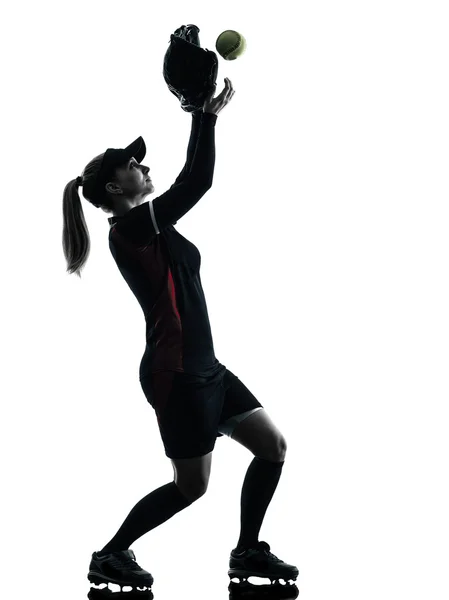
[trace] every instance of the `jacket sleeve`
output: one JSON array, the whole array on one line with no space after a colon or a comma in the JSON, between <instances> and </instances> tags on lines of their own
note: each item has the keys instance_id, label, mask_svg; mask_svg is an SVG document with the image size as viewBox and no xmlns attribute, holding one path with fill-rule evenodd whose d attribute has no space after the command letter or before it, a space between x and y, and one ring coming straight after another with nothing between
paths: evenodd
<instances>
[{"instance_id":1,"label":"jacket sleeve","mask_svg":"<svg viewBox=\"0 0 449 600\"><path fill-rule=\"evenodd\" d=\"M160 196L155 198L151 203L154 210L155 228L161 230L174 223L188 212L202 197L212 185L215 162L215 126L218 115L202 112L192 117L192 127L186 163L183 169L169 190Z\"/></svg>"},{"instance_id":2,"label":"jacket sleeve","mask_svg":"<svg viewBox=\"0 0 449 600\"><path fill-rule=\"evenodd\" d=\"M201 122L201 117L202 111L197 111L192 114L192 123L190 137L188 146L187 151L187 157L186 162L182 170L176 179L174 183L170 188L171 189L175 186L184 181L186 176L191 170L192 165L198 141L199 134Z\"/></svg>"},{"instance_id":3,"label":"jacket sleeve","mask_svg":"<svg viewBox=\"0 0 449 600\"><path fill-rule=\"evenodd\" d=\"M185 165L173 184L168 191L151 201L147 201L131 210L117 225L117 232L134 242L139 244L148 243L164 229L174 224L196 204L212 186L215 163L215 126L217 119L217 115L210 113L199 112L192 115L192 126Z\"/></svg>"}]
</instances>

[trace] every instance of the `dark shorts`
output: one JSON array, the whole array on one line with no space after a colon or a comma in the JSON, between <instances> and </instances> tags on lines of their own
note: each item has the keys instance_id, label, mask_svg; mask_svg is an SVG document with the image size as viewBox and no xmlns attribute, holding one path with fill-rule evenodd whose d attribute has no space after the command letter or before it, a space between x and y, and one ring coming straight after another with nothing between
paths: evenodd
<instances>
[{"instance_id":1,"label":"dark shorts","mask_svg":"<svg viewBox=\"0 0 449 600\"><path fill-rule=\"evenodd\" d=\"M224 366L221 372L211 377L202 377L174 371L162 371L147 375L140 379L141 386L148 401L155 410L166 456L173 459L198 457L210 452L214 449L216 438L226 434L230 437L237 423L263 407L242 381Z\"/></svg>"}]
</instances>

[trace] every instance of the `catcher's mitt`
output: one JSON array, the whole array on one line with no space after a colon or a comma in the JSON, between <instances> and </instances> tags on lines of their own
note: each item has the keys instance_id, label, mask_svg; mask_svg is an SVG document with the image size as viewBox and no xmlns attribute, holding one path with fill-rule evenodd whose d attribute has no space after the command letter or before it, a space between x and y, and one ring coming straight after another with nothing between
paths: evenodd
<instances>
[{"instance_id":1,"label":"catcher's mitt","mask_svg":"<svg viewBox=\"0 0 449 600\"><path fill-rule=\"evenodd\" d=\"M191 24L178 28L170 38L170 45L164 57L163 75L170 91L180 100L182 109L189 113L202 109L207 96L212 92L216 83L218 71L218 60L215 52L201 48L198 34L200 30L196 25Z\"/></svg>"}]
</instances>

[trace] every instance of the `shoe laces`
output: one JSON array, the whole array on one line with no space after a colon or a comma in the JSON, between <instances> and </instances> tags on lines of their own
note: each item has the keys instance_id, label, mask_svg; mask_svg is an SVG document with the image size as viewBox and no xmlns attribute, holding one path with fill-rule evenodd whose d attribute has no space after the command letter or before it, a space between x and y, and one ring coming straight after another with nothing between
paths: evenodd
<instances>
[{"instance_id":1,"label":"shoe laces","mask_svg":"<svg viewBox=\"0 0 449 600\"><path fill-rule=\"evenodd\" d=\"M265 554L270 558L279 561L280 559L272 553L270 551L270 546L265 542L258 542L256 546L257 549Z\"/></svg>"},{"instance_id":2,"label":"shoe laces","mask_svg":"<svg viewBox=\"0 0 449 600\"><path fill-rule=\"evenodd\" d=\"M113 567L120 568L133 569L131 570L141 569L141 568L136 561L127 555L116 553L112 553L112 558L110 559L110 563Z\"/></svg>"}]
</instances>

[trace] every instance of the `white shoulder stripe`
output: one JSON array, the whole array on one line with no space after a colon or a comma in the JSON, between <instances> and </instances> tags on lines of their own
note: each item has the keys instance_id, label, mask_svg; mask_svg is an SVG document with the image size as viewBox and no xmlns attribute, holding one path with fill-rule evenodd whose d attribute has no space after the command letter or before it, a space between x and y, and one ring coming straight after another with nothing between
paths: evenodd
<instances>
[{"instance_id":1,"label":"white shoulder stripe","mask_svg":"<svg viewBox=\"0 0 449 600\"><path fill-rule=\"evenodd\" d=\"M160 234L160 232L156 222L153 205L151 201L149 201L149 207L152 220L156 233L156 234Z\"/></svg>"}]
</instances>

